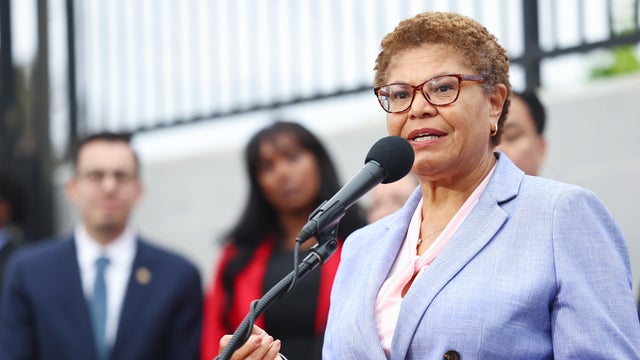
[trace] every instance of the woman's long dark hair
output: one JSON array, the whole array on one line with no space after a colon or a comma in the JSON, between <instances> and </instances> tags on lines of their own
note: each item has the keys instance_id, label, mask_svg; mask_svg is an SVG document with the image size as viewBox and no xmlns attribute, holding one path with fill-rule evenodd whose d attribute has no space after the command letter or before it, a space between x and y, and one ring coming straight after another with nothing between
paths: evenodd
<instances>
[{"instance_id":1,"label":"woman's long dark hair","mask_svg":"<svg viewBox=\"0 0 640 360\"><path fill-rule=\"evenodd\" d=\"M238 249L236 256L230 260L222 274L223 285L228 295L227 302L227 311L230 306L234 290L234 280L236 276L249 262L253 253L265 236L271 235L277 238L282 232L275 210L265 197L258 183L257 174L260 144L264 141L274 141L282 134L293 135L302 147L311 152L318 162L321 179L321 185L313 209L320 205L322 201L330 199L339 189L340 185L335 167L322 143L315 135L298 123L286 121L276 121L252 136L245 149L244 153L246 169L249 179L249 196L243 212L239 220L225 238L225 241L231 241ZM343 241L351 232L365 225L363 214L360 207L354 205L346 213L338 226L338 238Z\"/></svg>"}]
</instances>

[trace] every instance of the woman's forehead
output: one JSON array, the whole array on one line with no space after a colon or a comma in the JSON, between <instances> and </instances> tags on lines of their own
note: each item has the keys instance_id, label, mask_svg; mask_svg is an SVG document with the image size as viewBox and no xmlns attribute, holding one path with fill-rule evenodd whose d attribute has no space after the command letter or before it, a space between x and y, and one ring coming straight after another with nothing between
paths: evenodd
<instances>
[{"instance_id":1,"label":"woman's forehead","mask_svg":"<svg viewBox=\"0 0 640 360\"><path fill-rule=\"evenodd\" d=\"M418 76L424 80L436 76L455 73L466 73L470 71L464 66L465 60L461 54L450 47L446 47L438 45L424 45L423 47L408 49L397 54L392 57L386 73L386 78L387 82L401 81L404 78L410 77L411 78Z\"/></svg>"},{"instance_id":2,"label":"woman's forehead","mask_svg":"<svg viewBox=\"0 0 640 360\"><path fill-rule=\"evenodd\" d=\"M280 133L273 134L260 140L259 147L261 155L266 151L273 153L289 152L293 150L298 150L296 151L304 150L304 148L296 135L290 132L278 132Z\"/></svg>"}]
</instances>

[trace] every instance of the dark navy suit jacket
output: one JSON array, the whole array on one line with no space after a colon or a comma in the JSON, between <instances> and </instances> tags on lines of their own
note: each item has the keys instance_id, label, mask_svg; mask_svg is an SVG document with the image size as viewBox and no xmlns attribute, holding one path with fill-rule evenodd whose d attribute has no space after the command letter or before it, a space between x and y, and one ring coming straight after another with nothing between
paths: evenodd
<instances>
[{"instance_id":1,"label":"dark navy suit jacket","mask_svg":"<svg viewBox=\"0 0 640 360\"><path fill-rule=\"evenodd\" d=\"M53 241L17 252L8 265L0 311L0 359L97 359L88 307L82 287L74 240L61 241ZM190 263L181 257L138 239L137 248L123 304L115 342L110 353L110 359L198 359L202 312L202 292L199 271Z\"/></svg>"}]
</instances>

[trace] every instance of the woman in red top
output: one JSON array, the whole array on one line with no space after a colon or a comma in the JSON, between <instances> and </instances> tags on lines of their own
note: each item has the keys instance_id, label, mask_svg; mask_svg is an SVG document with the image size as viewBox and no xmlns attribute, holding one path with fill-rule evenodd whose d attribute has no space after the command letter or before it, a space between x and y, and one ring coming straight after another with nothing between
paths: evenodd
<instances>
[{"instance_id":1,"label":"woman in red top","mask_svg":"<svg viewBox=\"0 0 640 360\"><path fill-rule=\"evenodd\" d=\"M317 137L298 123L278 121L261 130L251 138L245 150L245 158L250 184L249 197L242 215L227 237L212 283L206 295L201 349L203 359L211 360L218 354L219 340L225 334L233 333L247 314L252 301L259 298L293 269L293 252L296 236L308 220L310 213L339 190L338 176L326 150ZM320 359L324 332L328 313L330 290L339 260L339 250L321 267L311 272L297 284L291 293L275 302L255 323L275 338L282 340L282 351L291 359ZM341 242L351 232L365 224L359 207L353 206L340 222L338 237ZM313 239L302 244L300 258L304 258L309 248L316 243Z\"/></svg>"}]
</instances>

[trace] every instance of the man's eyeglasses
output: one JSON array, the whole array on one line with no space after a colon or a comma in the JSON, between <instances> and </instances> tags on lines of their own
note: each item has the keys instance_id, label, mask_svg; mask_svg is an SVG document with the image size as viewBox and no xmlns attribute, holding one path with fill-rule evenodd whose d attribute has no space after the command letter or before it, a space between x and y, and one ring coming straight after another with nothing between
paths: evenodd
<instances>
[{"instance_id":1,"label":"man's eyeglasses","mask_svg":"<svg viewBox=\"0 0 640 360\"><path fill-rule=\"evenodd\" d=\"M417 86L401 83L395 83L381 86L374 89L374 93L383 109L389 113L398 113L403 112L411 106L415 96L415 91L421 91L428 102L435 106L441 106L450 104L456 101L460 92L460 83L463 81L475 81L484 82L484 77L477 75L448 74L434 77Z\"/></svg>"},{"instance_id":2,"label":"man's eyeglasses","mask_svg":"<svg viewBox=\"0 0 640 360\"><path fill-rule=\"evenodd\" d=\"M113 177L116 183L119 185L130 183L136 179L136 175L126 172L122 171L118 171L110 172L99 170L95 170L79 174L78 175L79 178L87 181L92 184L97 185L101 184L105 179L109 177Z\"/></svg>"}]
</instances>

